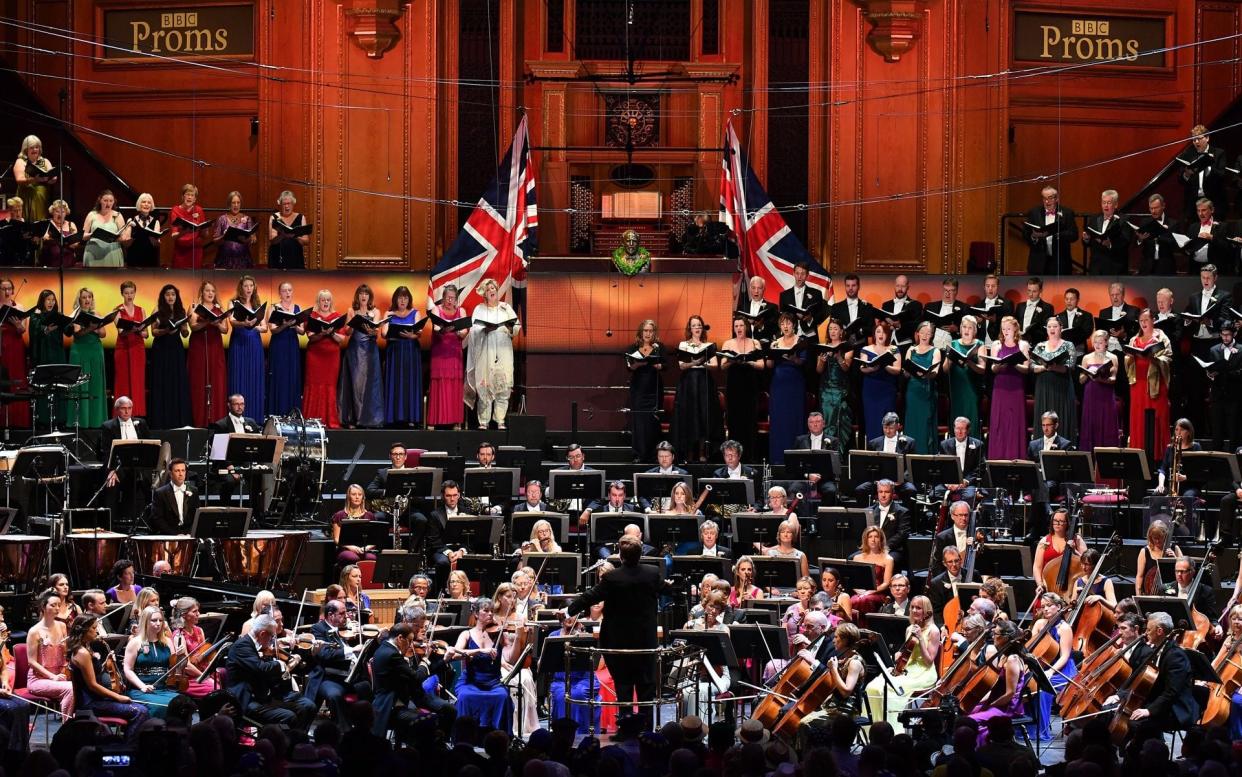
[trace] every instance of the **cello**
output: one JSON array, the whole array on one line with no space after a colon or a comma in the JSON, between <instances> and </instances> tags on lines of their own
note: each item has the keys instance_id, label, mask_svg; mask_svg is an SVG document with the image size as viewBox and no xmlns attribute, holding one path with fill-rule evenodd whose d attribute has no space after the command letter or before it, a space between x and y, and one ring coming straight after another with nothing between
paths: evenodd
<instances>
[{"instance_id":1,"label":"cello","mask_svg":"<svg viewBox=\"0 0 1242 777\"><path fill-rule=\"evenodd\" d=\"M1182 640L1184 629L1175 629L1157 650L1152 650L1134 670L1130 676L1115 693L1122 701L1114 710L1108 728L1111 740L1115 745L1122 746L1129 734L1129 727L1132 714L1143 706L1158 677L1157 664L1170 643L1176 644Z\"/></svg>"},{"instance_id":2,"label":"cello","mask_svg":"<svg viewBox=\"0 0 1242 777\"><path fill-rule=\"evenodd\" d=\"M975 669L974 659L988 638L994 625L989 623L976 638L965 646L947 669L941 673L941 678L927 695L926 700L922 706L926 708L939 707L943 699L956 696L957 692ZM942 654L950 652L942 649Z\"/></svg>"},{"instance_id":3,"label":"cello","mask_svg":"<svg viewBox=\"0 0 1242 777\"><path fill-rule=\"evenodd\" d=\"M1221 683L1213 686L1200 721L1203 726L1222 725L1228 722L1232 704L1232 695L1242 687L1242 664L1239 660L1242 649L1242 637L1231 637L1228 648L1218 661L1213 663L1213 668L1221 678Z\"/></svg>"},{"instance_id":4,"label":"cello","mask_svg":"<svg viewBox=\"0 0 1242 777\"><path fill-rule=\"evenodd\" d=\"M1004 668L1002 659L1020 651L1029 632L1024 630L1014 636L1008 643L974 672L966 681L958 694L959 708L963 713L970 713L987 698L999 682L1004 681Z\"/></svg>"},{"instance_id":5,"label":"cello","mask_svg":"<svg viewBox=\"0 0 1242 777\"><path fill-rule=\"evenodd\" d=\"M751 719L760 722L766 730L773 730L783 713L785 704L795 700L795 695L811 678L814 670L811 663L800 654L795 656L777 677L772 686L752 711ZM807 649L814 653L818 650L819 642L828 635L821 636Z\"/></svg>"},{"instance_id":6,"label":"cello","mask_svg":"<svg viewBox=\"0 0 1242 777\"><path fill-rule=\"evenodd\" d=\"M1124 656L1145 637L1141 635L1118 648L1114 640L1106 643L1085 660L1079 674L1062 692L1058 700L1062 710L1062 718L1067 720L1097 711L1102 708L1102 701L1115 693L1131 675L1132 668Z\"/></svg>"},{"instance_id":7,"label":"cello","mask_svg":"<svg viewBox=\"0 0 1242 777\"><path fill-rule=\"evenodd\" d=\"M1196 575L1188 589L1187 596L1192 622L1192 629L1187 629L1181 640L1181 646L1186 649L1197 649L1204 641L1211 631L1212 625L1210 619L1196 608L1194 603L1205 573L1213 568L1216 555L1219 547L1218 543L1209 547Z\"/></svg>"},{"instance_id":8,"label":"cello","mask_svg":"<svg viewBox=\"0 0 1242 777\"><path fill-rule=\"evenodd\" d=\"M831 696L839 690L830 665L823 667L820 673L806 688L796 695L794 702L783 714L772 729L773 734L783 734L792 738L797 732L798 727L806 716L821 709ZM844 667L857 655L856 646L870 643L867 637L858 640L855 646L836 656L838 667ZM865 671L859 676L859 681L864 679ZM854 692L860 690L856 685ZM881 664L881 672L885 670Z\"/></svg>"}]
</instances>

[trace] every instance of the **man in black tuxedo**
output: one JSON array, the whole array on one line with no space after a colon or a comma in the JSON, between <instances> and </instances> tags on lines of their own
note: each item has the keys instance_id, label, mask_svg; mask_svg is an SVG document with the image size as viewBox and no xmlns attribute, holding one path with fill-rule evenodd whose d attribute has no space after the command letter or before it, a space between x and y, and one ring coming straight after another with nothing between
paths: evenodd
<instances>
[{"instance_id":1,"label":"man in black tuxedo","mask_svg":"<svg viewBox=\"0 0 1242 777\"><path fill-rule=\"evenodd\" d=\"M940 301L928 303L924 308L922 319L933 323L933 344L939 348L947 348L953 339L959 334L961 317L968 312L968 306L957 299L961 284L956 278L947 277L942 280L942 296ZM981 330L977 335L982 336Z\"/></svg>"},{"instance_id":2,"label":"man in black tuxedo","mask_svg":"<svg viewBox=\"0 0 1242 777\"><path fill-rule=\"evenodd\" d=\"M1142 257L1140 265L1140 275L1173 275L1176 270L1176 258L1180 252L1172 233L1182 233L1183 223L1172 218L1166 213L1166 203L1163 195L1156 193L1147 198L1150 217L1138 224L1138 229L1135 235L1135 242L1140 246Z\"/></svg>"},{"instance_id":3,"label":"man in black tuxedo","mask_svg":"<svg viewBox=\"0 0 1242 777\"><path fill-rule=\"evenodd\" d=\"M229 414L211 424L210 431L219 434L260 434L263 430L254 419L245 415L245 397L240 394L233 394L228 397ZM220 484L218 496L224 504L231 502L243 475L235 471L229 461L211 461L211 472L215 473L219 480L212 478L209 482L208 487L217 482ZM263 488L263 474L253 472L248 479L250 502L256 516L261 514L261 507L264 503Z\"/></svg>"},{"instance_id":4,"label":"man in black tuxedo","mask_svg":"<svg viewBox=\"0 0 1242 777\"><path fill-rule=\"evenodd\" d=\"M895 500L896 483L887 479L882 479L876 483L876 502L866 510L866 518L867 526L877 526L884 532L888 551L894 558L894 569L902 570L907 568L905 564L907 557L906 542L913 528L909 511Z\"/></svg>"},{"instance_id":5,"label":"man in black tuxedo","mask_svg":"<svg viewBox=\"0 0 1242 777\"><path fill-rule=\"evenodd\" d=\"M269 645L278 629L277 620L265 612L254 619L250 633L237 639L228 652L227 663L228 690L238 702L241 714L261 723L273 723L306 729L313 719L316 711L315 705L301 694L282 687L284 668L273 658L262 655L263 649ZM288 663L290 669L302 661L295 653Z\"/></svg>"},{"instance_id":6,"label":"man in black tuxedo","mask_svg":"<svg viewBox=\"0 0 1242 777\"><path fill-rule=\"evenodd\" d=\"M903 455L915 453L915 441L910 437L900 433L900 417L894 412L888 412L882 419L883 435L868 441L868 450L874 452L895 453ZM908 475L899 488L900 494L907 498L913 498L918 492ZM867 481L858 483L855 489L856 497L863 498L869 496L876 486L873 482Z\"/></svg>"},{"instance_id":7,"label":"man in black tuxedo","mask_svg":"<svg viewBox=\"0 0 1242 777\"><path fill-rule=\"evenodd\" d=\"M575 598L562 614L572 617L603 601L607 615L601 628L599 642L602 649L649 650L657 647L657 612L660 595L673 593L674 587L670 581L662 578L657 569L639 564L642 553L641 542L631 537L622 537L618 550L623 566L606 574L594 587ZM638 701L652 701L656 694L655 658L617 654L609 657L609 666L615 683L617 698L624 700L632 699L637 690ZM649 720L651 707L642 707L640 715Z\"/></svg>"},{"instance_id":8,"label":"man in black tuxedo","mask_svg":"<svg viewBox=\"0 0 1242 777\"><path fill-rule=\"evenodd\" d=\"M1222 148L1210 144L1207 128L1200 124L1191 129L1191 144L1177 156L1181 170L1180 176L1183 186L1183 202L1185 206L1185 217L1189 222L1196 214L1195 202L1203 198L1222 204L1227 202L1226 154ZM1201 155L1206 155L1206 159L1199 161Z\"/></svg>"},{"instance_id":9,"label":"man in black tuxedo","mask_svg":"<svg viewBox=\"0 0 1242 777\"><path fill-rule=\"evenodd\" d=\"M688 471L676 465L676 455L674 446L667 441L662 441L656 445L657 464L644 471L649 474L680 475L687 475ZM641 509L645 511L651 509L652 500L640 497L638 501ZM663 498L663 504L666 510L669 503L669 497Z\"/></svg>"},{"instance_id":10,"label":"man in black tuxedo","mask_svg":"<svg viewBox=\"0 0 1242 777\"><path fill-rule=\"evenodd\" d=\"M1108 189L1101 194L1101 215L1089 218L1082 234L1083 243L1088 247L1089 253L1087 272L1093 275L1123 275L1129 272L1129 250L1133 237L1130 227L1117 213L1119 202L1119 196L1116 190Z\"/></svg>"},{"instance_id":11,"label":"man in black tuxedo","mask_svg":"<svg viewBox=\"0 0 1242 777\"><path fill-rule=\"evenodd\" d=\"M149 472L127 467L119 468L109 468L105 483L108 489L108 502L114 517L123 516L128 518L138 514L141 506L150 503ZM133 417L133 401L128 396L118 396L114 402L114 417L107 420L100 427L101 435L100 456L105 466L111 465L111 451L114 442L120 440L139 440L152 439L149 427L145 419Z\"/></svg>"},{"instance_id":12,"label":"man in black tuxedo","mask_svg":"<svg viewBox=\"0 0 1242 777\"><path fill-rule=\"evenodd\" d=\"M1096 319L1097 326L1109 332L1110 338L1108 349L1119 356L1123 355L1121 348L1138 329L1139 308L1125 301L1126 288L1121 282L1112 282L1108 288L1110 306L1101 309ZM1128 419L1129 414L1130 387L1127 380L1117 380L1114 384L1115 394L1121 404L1119 418ZM1125 363L1123 359L1119 364Z\"/></svg>"},{"instance_id":13,"label":"man in black tuxedo","mask_svg":"<svg viewBox=\"0 0 1242 777\"><path fill-rule=\"evenodd\" d=\"M1218 639L1222 633L1222 628L1218 622L1221 614L1214 587L1209 580L1195 589L1195 595L1192 604L1193 608L1206 617L1212 624L1212 636ZM1181 557L1175 563L1175 581L1167 587L1166 595L1175 596L1184 600L1188 598L1196 574L1195 563L1191 558Z\"/></svg>"},{"instance_id":14,"label":"man in black tuxedo","mask_svg":"<svg viewBox=\"0 0 1242 777\"><path fill-rule=\"evenodd\" d=\"M743 447L739 442L732 440L726 440L721 446L721 450L724 461L724 465L713 471L712 478L741 479L748 479L752 481L756 498L761 498L759 494L760 484L758 471L751 467L742 463Z\"/></svg>"},{"instance_id":15,"label":"man in black tuxedo","mask_svg":"<svg viewBox=\"0 0 1242 777\"><path fill-rule=\"evenodd\" d=\"M1046 339L1046 321L1054 315L1053 305L1042 300L1043 280L1038 277L1030 277L1026 284L1026 301L1015 306L1012 313L1018 322L1020 336L1032 345L1036 345Z\"/></svg>"},{"instance_id":16,"label":"man in black tuxedo","mask_svg":"<svg viewBox=\"0 0 1242 777\"><path fill-rule=\"evenodd\" d=\"M447 579L450 568L450 561L460 558L465 554L465 549L449 550L446 544L446 534L449 518L468 514L459 510L461 491L459 485L454 480L444 480L441 485L441 493L442 507L431 511L427 517L417 513L411 517L411 549L417 549L422 545L435 566L435 585L437 589L442 588Z\"/></svg>"},{"instance_id":17,"label":"man in black tuxedo","mask_svg":"<svg viewBox=\"0 0 1242 777\"><path fill-rule=\"evenodd\" d=\"M1062 337L1067 341L1073 344L1081 351L1091 351L1089 341L1095 327L1095 319L1090 313L1079 308L1080 294L1078 288L1070 287L1064 293L1065 309L1056 315L1062 326Z\"/></svg>"},{"instance_id":18,"label":"man in black tuxedo","mask_svg":"<svg viewBox=\"0 0 1242 777\"><path fill-rule=\"evenodd\" d=\"M825 320L829 314L821 291L805 284L811 270L805 262L798 262L792 272L794 283L792 287L781 291L779 298L780 311L792 308L809 311L803 314L795 314L799 321L799 334L804 337L812 337L818 341L818 327Z\"/></svg>"},{"instance_id":19,"label":"man in black tuxedo","mask_svg":"<svg viewBox=\"0 0 1242 777\"><path fill-rule=\"evenodd\" d=\"M188 465L184 459L177 458L170 461L167 469L168 475L168 482L156 489L152 494L151 509L149 524L151 533L165 535L188 534L191 529L193 520L199 505L199 497L186 483Z\"/></svg>"},{"instance_id":20,"label":"man in black tuxedo","mask_svg":"<svg viewBox=\"0 0 1242 777\"><path fill-rule=\"evenodd\" d=\"M1076 449L1069 439L1058 434L1059 417L1055 411L1045 411L1040 418L1041 435L1028 442L1028 460L1042 466L1040 454L1044 451L1071 451ZM1042 481L1042 489L1032 497L1034 502L1045 507L1053 497L1057 495L1058 483L1054 481ZM1038 526L1044 515L1038 508L1035 512L1036 519L1034 523L1037 531L1043 530Z\"/></svg>"},{"instance_id":21,"label":"man in black tuxedo","mask_svg":"<svg viewBox=\"0 0 1242 777\"><path fill-rule=\"evenodd\" d=\"M246 399L240 394L233 394L228 397L229 414L215 422L211 429L217 433L230 434L236 433L255 434L261 433L262 429L253 418L245 416Z\"/></svg>"},{"instance_id":22,"label":"man in black tuxedo","mask_svg":"<svg viewBox=\"0 0 1242 777\"><path fill-rule=\"evenodd\" d=\"M791 450L836 451L840 451L840 442L825 432L825 419L820 411L812 411L807 418L807 434L798 435L791 446ZM824 478L821 473L807 473L807 479L816 489L822 502L830 505L835 504L838 492L835 478Z\"/></svg>"},{"instance_id":23,"label":"man in black tuxedo","mask_svg":"<svg viewBox=\"0 0 1242 777\"><path fill-rule=\"evenodd\" d=\"M343 601L330 599L325 602L323 609L323 618L311 626L311 633L318 643L312 650L312 668L308 674L304 691L305 698L317 706L325 701L341 728L347 731L349 726L345 698L347 692L353 692L364 698L370 694L369 684L359 683L363 688L347 686L346 681L353 664L353 656L363 648L347 645L338 632L346 623L346 607Z\"/></svg>"},{"instance_id":24,"label":"man in black tuxedo","mask_svg":"<svg viewBox=\"0 0 1242 777\"><path fill-rule=\"evenodd\" d=\"M1232 482L1229 490L1225 493L1220 502L1218 514L1221 518L1219 532L1222 537L1236 538L1237 534L1235 527L1235 517L1237 513L1239 500L1242 500L1242 482ZM1242 456L1242 445L1235 450L1236 455Z\"/></svg>"},{"instance_id":25,"label":"man in black tuxedo","mask_svg":"<svg viewBox=\"0 0 1242 777\"><path fill-rule=\"evenodd\" d=\"M946 548L954 548L962 557L975 540L969 533L970 526L971 508L967 502L960 500L950 504L949 514L952 524L935 535L929 566L929 577L933 578L946 569L943 559Z\"/></svg>"},{"instance_id":26,"label":"man in black tuxedo","mask_svg":"<svg viewBox=\"0 0 1242 777\"><path fill-rule=\"evenodd\" d=\"M640 509L637 503L627 500L626 485L624 481L617 480L610 483L608 487L606 499L591 500L583 514L589 523L594 514L638 513ZM608 556L612 544L595 545L595 554L603 558Z\"/></svg>"},{"instance_id":27,"label":"man in black tuxedo","mask_svg":"<svg viewBox=\"0 0 1242 777\"><path fill-rule=\"evenodd\" d=\"M515 512L550 512L550 506L542 499L543 495L543 485L541 481L534 479L527 481L525 487L525 500L517 504L514 509Z\"/></svg>"},{"instance_id":28,"label":"man in black tuxedo","mask_svg":"<svg viewBox=\"0 0 1242 777\"><path fill-rule=\"evenodd\" d=\"M676 549L676 555L709 556L727 558L731 557L730 546L719 544L719 526L713 520L707 519L699 527L699 538L697 542L684 543Z\"/></svg>"},{"instance_id":29,"label":"man in black tuxedo","mask_svg":"<svg viewBox=\"0 0 1242 777\"><path fill-rule=\"evenodd\" d=\"M1026 212L1026 222L1022 228L1023 236L1029 245L1027 272L1032 275L1050 274L1055 275L1069 275L1072 271L1072 245L1079 238L1075 215L1072 209L1060 205L1058 189L1047 185L1041 191L1042 204Z\"/></svg>"},{"instance_id":30,"label":"man in black tuxedo","mask_svg":"<svg viewBox=\"0 0 1242 777\"><path fill-rule=\"evenodd\" d=\"M988 311L986 315L979 313L977 309L971 311L976 317L982 319L983 323L978 334L980 339L988 343L1000 339L1000 320L1006 316L1014 314L1014 309L1012 304L1000 294L998 275L990 274L984 278L984 295L982 300L972 308L984 309Z\"/></svg>"},{"instance_id":31,"label":"man in black tuxedo","mask_svg":"<svg viewBox=\"0 0 1242 777\"><path fill-rule=\"evenodd\" d=\"M1216 219L1214 201L1203 197L1196 203L1195 220L1187 223L1186 232L1190 238L1204 240L1202 244L1195 242L1186 245L1184 252L1189 256L1191 267L1203 267L1209 263L1221 268L1226 275L1233 274L1236 264L1236 243L1230 239L1234 236L1234 231L1225 223Z\"/></svg>"},{"instance_id":32,"label":"man in black tuxedo","mask_svg":"<svg viewBox=\"0 0 1242 777\"><path fill-rule=\"evenodd\" d=\"M1144 706L1131 713L1130 720L1135 733L1149 725L1163 731L1186 730L1199 720L1201 710L1189 689L1194 685L1190 661L1185 651L1176 643L1167 639L1173 631L1173 621L1168 613L1154 612L1147 616L1146 630L1148 649L1160 651L1156 666L1157 671L1156 680L1146 698ZM1116 702L1117 697L1113 696L1104 702L1106 706Z\"/></svg>"},{"instance_id":33,"label":"man in black tuxedo","mask_svg":"<svg viewBox=\"0 0 1242 777\"><path fill-rule=\"evenodd\" d=\"M978 582L978 573L975 573L974 579L966 580L963 565L963 555L954 545L944 547L937 559L940 563L939 567L942 571L929 579L926 588L926 594L931 602L936 624L943 626L943 613L945 606L954 597L953 583Z\"/></svg>"},{"instance_id":34,"label":"man in black tuxedo","mask_svg":"<svg viewBox=\"0 0 1242 777\"><path fill-rule=\"evenodd\" d=\"M1242 396L1242 350L1236 340L1236 325L1231 321L1225 321L1219 327L1221 342L1212 346L1209 352L1209 358L1218 368L1211 380L1210 400L1214 450L1227 451L1242 442L1242 408L1239 403Z\"/></svg>"},{"instance_id":35,"label":"man in black tuxedo","mask_svg":"<svg viewBox=\"0 0 1242 777\"><path fill-rule=\"evenodd\" d=\"M831 306L831 316L844 327L849 327L854 321L859 321L858 327L851 331L850 339L867 338L872 334L876 313L875 308L869 303L859 297L861 281L857 274L851 273L844 277L845 298Z\"/></svg>"},{"instance_id":36,"label":"man in black tuxedo","mask_svg":"<svg viewBox=\"0 0 1242 777\"><path fill-rule=\"evenodd\" d=\"M943 500L946 491L952 491L955 498L970 500L974 498L976 488L983 474L983 464L986 459L984 444L980 439L970 436L971 421L964 417L956 417L953 426L953 435L939 443L939 455L955 456L961 465L962 481L954 484L937 484L933 490L933 500Z\"/></svg>"},{"instance_id":37,"label":"man in black tuxedo","mask_svg":"<svg viewBox=\"0 0 1242 777\"><path fill-rule=\"evenodd\" d=\"M760 276L752 276L748 282L747 287L739 298L737 306L737 310L751 318L753 336L758 339L768 339L774 336L776 332L776 320L779 312L778 307L765 299L766 281Z\"/></svg>"},{"instance_id":38,"label":"man in black tuxedo","mask_svg":"<svg viewBox=\"0 0 1242 777\"><path fill-rule=\"evenodd\" d=\"M881 303L881 311L877 314L880 319L888 322L894 329L894 342L899 345L911 342L917 323L923 319L923 306L919 301L911 299L908 295L909 283L908 277L903 274L894 278L894 297Z\"/></svg>"},{"instance_id":39,"label":"man in black tuxedo","mask_svg":"<svg viewBox=\"0 0 1242 777\"><path fill-rule=\"evenodd\" d=\"M403 622L392 627L377 649L371 663L371 667L375 692L373 705L375 712L372 728L372 735L384 737L391 727L396 730L399 741L408 741L410 728L420 716L420 709L426 709L439 714L442 723L456 719L455 707L443 699L427 694L421 684L444 665L442 657L431 660L424 659L415 664L406 656L413 651L421 627ZM418 607L414 617L421 623L426 621L426 614Z\"/></svg>"},{"instance_id":40,"label":"man in black tuxedo","mask_svg":"<svg viewBox=\"0 0 1242 777\"><path fill-rule=\"evenodd\" d=\"M1227 317L1227 308L1234 306L1231 296L1218 288L1218 272L1215 264L1207 264L1198 270L1202 289L1188 298L1184 312L1193 318L1183 318L1185 333L1189 336L1191 355L1206 362L1210 360L1212 347L1218 342L1220 325ZM1204 369L1193 359L1188 359L1180 376L1186 401L1185 412L1198 429L1207 429L1210 418L1207 407L1199 399L1209 393L1210 382Z\"/></svg>"},{"instance_id":41,"label":"man in black tuxedo","mask_svg":"<svg viewBox=\"0 0 1242 777\"><path fill-rule=\"evenodd\" d=\"M393 470L405 469L408 458L408 452L406 446L400 442L394 442L390 444L390 468L379 468L365 489L368 500L378 500L386 498L387 481L389 472ZM412 499L405 514L398 516L399 523L404 526L411 527L416 520L416 516L426 522L425 511L431 507L424 500ZM386 511L375 511L376 520L391 522L391 517Z\"/></svg>"}]
</instances>

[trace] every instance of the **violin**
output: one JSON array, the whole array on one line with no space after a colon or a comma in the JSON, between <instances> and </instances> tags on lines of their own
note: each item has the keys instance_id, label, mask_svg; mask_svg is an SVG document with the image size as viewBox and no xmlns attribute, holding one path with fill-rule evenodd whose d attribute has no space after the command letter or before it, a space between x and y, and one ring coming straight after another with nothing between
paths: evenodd
<instances>
[{"instance_id":1,"label":"violin","mask_svg":"<svg viewBox=\"0 0 1242 777\"><path fill-rule=\"evenodd\" d=\"M113 651L104 644L106 655L104 666L110 677L110 685L113 692L120 695L124 695L126 690L124 677L118 670Z\"/></svg>"},{"instance_id":2,"label":"violin","mask_svg":"<svg viewBox=\"0 0 1242 777\"><path fill-rule=\"evenodd\" d=\"M918 645L920 634L917 625L914 630L909 636L899 650L895 658L892 674L896 676L905 674L908 662L913 652L914 648Z\"/></svg>"}]
</instances>

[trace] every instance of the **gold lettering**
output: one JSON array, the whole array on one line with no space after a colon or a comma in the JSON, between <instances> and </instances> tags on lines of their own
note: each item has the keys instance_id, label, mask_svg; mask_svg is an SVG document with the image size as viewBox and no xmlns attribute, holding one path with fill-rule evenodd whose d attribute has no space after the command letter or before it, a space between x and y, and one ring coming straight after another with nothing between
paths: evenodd
<instances>
[{"instance_id":1,"label":"gold lettering","mask_svg":"<svg viewBox=\"0 0 1242 777\"><path fill-rule=\"evenodd\" d=\"M166 44L169 50L173 52L179 52L184 50L184 34L179 30L172 30L167 32L166 39ZM174 35L176 37L174 43Z\"/></svg>"},{"instance_id":2,"label":"gold lettering","mask_svg":"<svg viewBox=\"0 0 1242 777\"><path fill-rule=\"evenodd\" d=\"M1112 60L1121 59L1124 45L1122 41L1118 39L1105 38L1098 41L1097 59L1106 60Z\"/></svg>"},{"instance_id":3,"label":"gold lettering","mask_svg":"<svg viewBox=\"0 0 1242 777\"><path fill-rule=\"evenodd\" d=\"M131 22L132 38L131 49L136 52L140 51L140 43L148 38L150 34L150 26L146 22L140 21Z\"/></svg>"},{"instance_id":4,"label":"gold lettering","mask_svg":"<svg viewBox=\"0 0 1242 777\"><path fill-rule=\"evenodd\" d=\"M1130 61L1135 61L1138 59L1139 49L1139 41L1135 39L1132 39L1126 42L1126 48L1127 54L1126 58Z\"/></svg>"},{"instance_id":5,"label":"gold lettering","mask_svg":"<svg viewBox=\"0 0 1242 777\"><path fill-rule=\"evenodd\" d=\"M161 53L161 43L167 33L165 30L160 30L153 33L152 38L152 48L150 49L150 53Z\"/></svg>"},{"instance_id":6,"label":"gold lettering","mask_svg":"<svg viewBox=\"0 0 1242 777\"><path fill-rule=\"evenodd\" d=\"M1040 27L1043 35L1043 45L1041 58L1053 58L1049 50L1050 46L1054 46L1061 40L1061 34L1059 29L1052 25L1044 25Z\"/></svg>"},{"instance_id":7,"label":"gold lettering","mask_svg":"<svg viewBox=\"0 0 1242 777\"><path fill-rule=\"evenodd\" d=\"M1084 61L1090 60L1095 49L1093 41L1088 38L1081 38L1077 40L1076 50L1077 56L1079 60ZM1086 44L1086 54L1083 53L1083 44Z\"/></svg>"},{"instance_id":8,"label":"gold lettering","mask_svg":"<svg viewBox=\"0 0 1242 777\"><path fill-rule=\"evenodd\" d=\"M222 51L228 49L228 30L224 28L220 28L215 31L216 45L216 49Z\"/></svg>"},{"instance_id":9,"label":"gold lettering","mask_svg":"<svg viewBox=\"0 0 1242 777\"><path fill-rule=\"evenodd\" d=\"M212 34L210 30L204 29L194 29L185 31L185 50L188 52L208 52L213 50L212 41Z\"/></svg>"}]
</instances>

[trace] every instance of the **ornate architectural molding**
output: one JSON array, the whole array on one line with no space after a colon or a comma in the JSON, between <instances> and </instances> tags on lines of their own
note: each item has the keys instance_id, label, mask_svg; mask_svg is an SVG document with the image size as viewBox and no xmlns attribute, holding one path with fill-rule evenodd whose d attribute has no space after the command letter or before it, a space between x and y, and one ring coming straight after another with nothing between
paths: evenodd
<instances>
[{"instance_id":1,"label":"ornate architectural molding","mask_svg":"<svg viewBox=\"0 0 1242 777\"><path fill-rule=\"evenodd\" d=\"M922 33L923 12L930 0L854 0L861 8L865 17L871 25L867 40L871 48L890 62L896 62L913 47Z\"/></svg>"},{"instance_id":2,"label":"ornate architectural molding","mask_svg":"<svg viewBox=\"0 0 1242 777\"><path fill-rule=\"evenodd\" d=\"M400 4L388 5L398 0L341 0L346 20L346 31L351 40L371 58L379 59L396 44L401 35L396 23L403 13Z\"/></svg>"}]
</instances>

